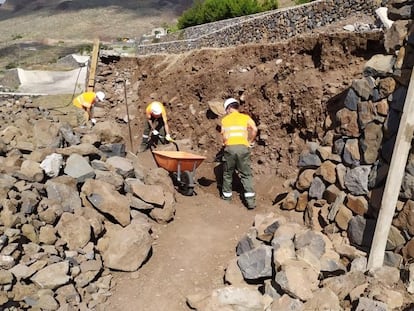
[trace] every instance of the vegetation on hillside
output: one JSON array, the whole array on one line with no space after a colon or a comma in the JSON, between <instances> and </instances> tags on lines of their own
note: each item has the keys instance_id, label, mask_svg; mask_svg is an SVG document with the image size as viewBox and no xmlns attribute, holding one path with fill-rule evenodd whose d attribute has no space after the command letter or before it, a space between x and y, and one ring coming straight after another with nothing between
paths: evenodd
<instances>
[{"instance_id":1,"label":"vegetation on hillside","mask_svg":"<svg viewBox=\"0 0 414 311\"><path fill-rule=\"evenodd\" d=\"M298 5L303 4L314 1L315 0L295 0L295 4Z\"/></svg>"},{"instance_id":2,"label":"vegetation on hillside","mask_svg":"<svg viewBox=\"0 0 414 311\"><path fill-rule=\"evenodd\" d=\"M187 10L179 17L177 27L181 29L202 24L221 20L236 17L258 13L278 8L278 0L203 0L196 0L191 8Z\"/></svg>"},{"instance_id":3,"label":"vegetation on hillside","mask_svg":"<svg viewBox=\"0 0 414 311\"><path fill-rule=\"evenodd\" d=\"M262 12L277 9L279 6L278 0L195 0L194 4L179 17L176 29L181 29L206 23L213 22L230 18L243 16ZM296 5L304 4L315 0L293 0Z\"/></svg>"}]
</instances>

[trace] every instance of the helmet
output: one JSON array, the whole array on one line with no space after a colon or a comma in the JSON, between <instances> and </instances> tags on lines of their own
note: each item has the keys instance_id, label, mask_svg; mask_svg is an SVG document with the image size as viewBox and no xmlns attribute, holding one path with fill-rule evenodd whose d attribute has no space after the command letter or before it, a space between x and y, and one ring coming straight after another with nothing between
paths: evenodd
<instances>
[{"instance_id":1,"label":"helmet","mask_svg":"<svg viewBox=\"0 0 414 311\"><path fill-rule=\"evenodd\" d=\"M232 98L227 98L229 99L226 99L223 106L224 106L224 110L226 110L229 105L234 103L238 104L238 101L236 99Z\"/></svg>"},{"instance_id":2,"label":"helmet","mask_svg":"<svg viewBox=\"0 0 414 311\"><path fill-rule=\"evenodd\" d=\"M99 92L96 92L96 97L100 100L98 101L103 101L105 97L105 93L101 91L97 91Z\"/></svg>"},{"instance_id":3,"label":"helmet","mask_svg":"<svg viewBox=\"0 0 414 311\"><path fill-rule=\"evenodd\" d=\"M151 113L155 115L160 115L162 112L162 104L159 102L155 101L151 103Z\"/></svg>"}]
</instances>

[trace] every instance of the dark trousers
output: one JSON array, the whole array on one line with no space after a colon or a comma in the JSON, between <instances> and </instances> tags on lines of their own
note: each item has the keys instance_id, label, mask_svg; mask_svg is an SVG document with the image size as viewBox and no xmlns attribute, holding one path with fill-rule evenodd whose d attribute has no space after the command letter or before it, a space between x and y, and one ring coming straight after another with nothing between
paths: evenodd
<instances>
[{"instance_id":1,"label":"dark trousers","mask_svg":"<svg viewBox=\"0 0 414 311\"><path fill-rule=\"evenodd\" d=\"M144 128L141 145L147 145L148 141L152 138L155 143L161 142L162 144L166 144L167 142L165 138L166 135L165 126L162 118L153 118L152 121L154 127L159 133L158 137L151 137L151 128L147 119L145 121Z\"/></svg>"},{"instance_id":2,"label":"dark trousers","mask_svg":"<svg viewBox=\"0 0 414 311\"><path fill-rule=\"evenodd\" d=\"M232 190L233 174L236 169L239 174L245 192L244 194L246 199L250 198L255 196L253 185L250 156L250 151L248 147L244 145L232 145L230 146L226 146L224 150L224 159L223 176L222 193L224 197L231 197Z\"/></svg>"}]
</instances>

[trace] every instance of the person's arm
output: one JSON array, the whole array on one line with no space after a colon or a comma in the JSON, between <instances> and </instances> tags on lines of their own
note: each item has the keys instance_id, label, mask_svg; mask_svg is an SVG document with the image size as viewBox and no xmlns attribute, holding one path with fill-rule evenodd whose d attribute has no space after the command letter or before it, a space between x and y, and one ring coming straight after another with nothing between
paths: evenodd
<instances>
[{"instance_id":1,"label":"person's arm","mask_svg":"<svg viewBox=\"0 0 414 311\"><path fill-rule=\"evenodd\" d=\"M88 119L87 121L88 121L92 118L91 113L91 106L89 107L85 107L86 113L87 111Z\"/></svg>"},{"instance_id":2,"label":"person's arm","mask_svg":"<svg viewBox=\"0 0 414 311\"><path fill-rule=\"evenodd\" d=\"M256 125L254 121L251 119L250 119L247 124L248 130L250 135L249 136L249 144L255 143L254 142L257 135L258 130Z\"/></svg>"},{"instance_id":3,"label":"person's arm","mask_svg":"<svg viewBox=\"0 0 414 311\"><path fill-rule=\"evenodd\" d=\"M225 137L225 133L223 129L223 125L221 124L220 134L221 134L222 141L222 145L225 146L226 141Z\"/></svg>"},{"instance_id":4,"label":"person's arm","mask_svg":"<svg viewBox=\"0 0 414 311\"><path fill-rule=\"evenodd\" d=\"M170 131L167 118L163 116L163 120L165 129L166 135L170 135Z\"/></svg>"},{"instance_id":5,"label":"person's arm","mask_svg":"<svg viewBox=\"0 0 414 311\"><path fill-rule=\"evenodd\" d=\"M151 117L151 113L146 112L145 115L148 123L150 127L151 133L154 129L153 124Z\"/></svg>"}]
</instances>

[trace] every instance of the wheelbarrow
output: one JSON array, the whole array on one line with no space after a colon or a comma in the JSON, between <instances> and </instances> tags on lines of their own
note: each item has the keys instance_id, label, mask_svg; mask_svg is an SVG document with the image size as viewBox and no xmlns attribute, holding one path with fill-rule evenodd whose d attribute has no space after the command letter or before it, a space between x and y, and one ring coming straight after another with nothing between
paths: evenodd
<instances>
[{"instance_id":1,"label":"wheelbarrow","mask_svg":"<svg viewBox=\"0 0 414 311\"><path fill-rule=\"evenodd\" d=\"M194 181L196 168L206 159L206 157L198 155L183 151L163 151L153 150L152 152L154 156L156 162L158 166L163 168L169 172L172 176L175 185L177 185L180 193L187 196L192 196L194 192L195 183Z\"/></svg>"}]
</instances>

